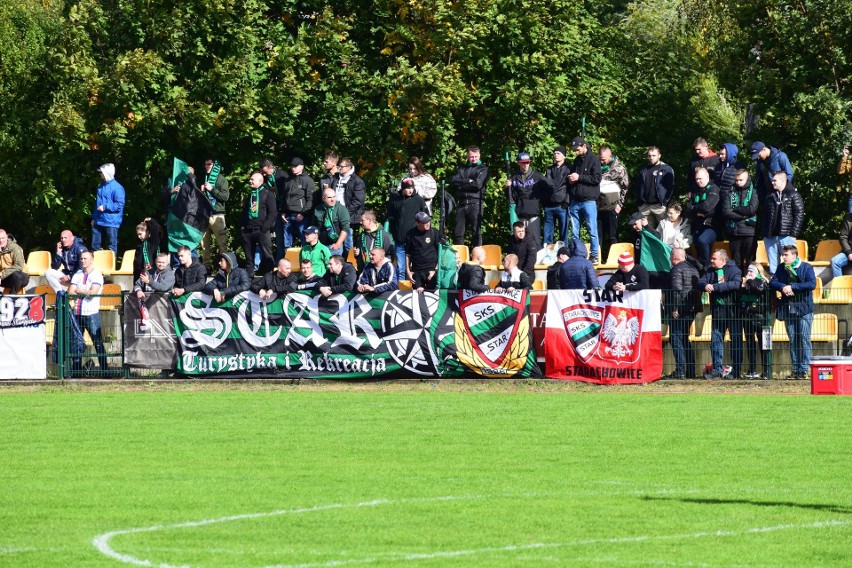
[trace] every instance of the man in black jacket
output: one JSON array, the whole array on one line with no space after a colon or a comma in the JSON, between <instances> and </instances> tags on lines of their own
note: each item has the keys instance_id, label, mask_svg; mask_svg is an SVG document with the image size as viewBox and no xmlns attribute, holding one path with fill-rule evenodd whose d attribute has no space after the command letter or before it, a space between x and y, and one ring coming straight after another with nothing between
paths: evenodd
<instances>
[{"instance_id":1,"label":"man in black jacket","mask_svg":"<svg viewBox=\"0 0 852 568\"><path fill-rule=\"evenodd\" d=\"M401 181L401 188L396 194L392 194L389 201L386 215L389 231L395 242L395 252L398 274L404 275L406 271L406 264L405 241L409 231L415 228L415 216L421 212L428 213L425 201L417 192L412 178L406 178Z\"/></svg>"},{"instance_id":2,"label":"man in black jacket","mask_svg":"<svg viewBox=\"0 0 852 568\"><path fill-rule=\"evenodd\" d=\"M604 286L606 290L621 292L630 291L641 291L649 288L649 277L648 272L643 266L636 264L633 255L626 251L618 257L618 269L609 279Z\"/></svg>"},{"instance_id":3,"label":"man in black jacket","mask_svg":"<svg viewBox=\"0 0 852 568\"><path fill-rule=\"evenodd\" d=\"M557 261L547 269L547 290L554 290L561 289L560 282L560 271L563 264L569 259L571 254L568 247L563 246L557 250Z\"/></svg>"},{"instance_id":4,"label":"man in black jacket","mask_svg":"<svg viewBox=\"0 0 852 568\"><path fill-rule=\"evenodd\" d=\"M481 246L473 248L469 261L461 264L458 271L457 284L457 288L461 290L470 290L477 293L482 293L491 290L485 280L485 272L482 264L486 258L485 250Z\"/></svg>"},{"instance_id":5,"label":"man in black jacket","mask_svg":"<svg viewBox=\"0 0 852 568\"><path fill-rule=\"evenodd\" d=\"M775 274L779 260L782 245L794 245L804 223L804 202L800 194L788 179L787 173L782 170L772 173L772 184L773 190L767 196L762 218L762 232L769 264L770 276Z\"/></svg>"},{"instance_id":6,"label":"man in black jacket","mask_svg":"<svg viewBox=\"0 0 852 568\"><path fill-rule=\"evenodd\" d=\"M839 236L839 240L842 251L835 255L831 260L832 277L837 277L842 275L843 268L847 266L852 260L852 243L850 243L850 236L852 236L852 213L847 213L842 220Z\"/></svg>"},{"instance_id":7,"label":"man in black jacket","mask_svg":"<svg viewBox=\"0 0 852 568\"><path fill-rule=\"evenodd\" d=\"M415 215L416 226L406 235L406 270L407 278L411 281L413 289L420 293L426 290L434 290L437 285L437 273L440 245L440 236L437 230L431 227L431 219L427 213L421 212Z\"/></svg>"},{"instance_id":8,"label":"man in black jacket","mask_svg":"<svg viewBox=\"0 0 852 568\"><path fill-rule=\"evenodd\" d=\"M730 336L732 368L731 378L739 378L742 359L742 342L743 338L742 317L739 311L739 295L742 282L742 272L729 258L725 249L718 249L712 253L710 264L703 278L699 280L698 289L709 293L712 319L711 338L712 372L704 374L705 379L718 379L727 376L723 369L724 337L727 329Z\"/></svg>"},{"instance_id":9,"label":"man in black jacket","mask_svg":"<svg viewBox=\"0 0 852 568\"><path fill-rule=\"evenodd\" d=\"M714 180L716 170L720 165L720 159L718 155L710 149L707 141L703 137L698 137L693 144L695 154L689 161L687 177L688 187L688 194L694 194L702 188L695 183L695 175L699 169L704 168L708 173L710 180Z\"/></svg>"},{"instance_id":10,"label":"man in black jacket","mask_svg":"<svg viewBox=\"0 0 852 568\"><path fill-rule=\"evenodd\" d=\"M194 259L188 246L181 246L178 250L178 257L179 265L175 270L175 284L171 294L176 297L181 296L186 293L190 293L202 290L206 283L207 273L207 267L196 258Z\"/></svg>"},{"instance_id":11,"label":"man in black jacket","mask_svg":"<svg viewBox=\"0 0 852 568\"><path fill-rule=\"evenodd\" d=\"M488 169L480 160L480 149L474 145L467 148L467 165L460 167L449 183L455 188L455 198L457 203L455 226L453 236L453 243L458 245L465 244L465 238L466 224L471 224L472 238L470 242L474 247L482 244L481 231L482 204L488 175Z\"/></svg>"},{"instance_id":12,"label":"man in black jacket","mask_svg":"<svg viewBox=\"0 0 852 568\"><path fill-rule=\"evenodd\" d=\"M572 237L576 239L580 238L580 225L581 221L585 222L590 234L590 260L593 264L597 264L599 257L599 242L597 226L597 200L600 194L600 184L602 177L602 173L600 161L583 138L578 136L572 142L572 149L576 156L571 168L571 172L568 177L568 191L570 198L569 210L572 223Z\"/></svg>"},{"instance_id":13,"label":"man in black jacket","mask_svg":"<svg viewBox=\"0 0 852 568\"><path fill-rule=\"evenodd\" d=\"M333 294L354 291L357 280L357 274L354 266L344 260L341 255L333 255L330 260L328 270L321 280L319 286L318 290L324 297L328 297Z\"/></svg>"},{"instance_id":14,"label":"man in black jacket","mask_svg":"<svg viewBox=\"0 0 852 568\"><path fill-rule=\"evenodd\" d=\"M535 281L535 264L537 253L539 249L538 245L527 232L523 221L518 221L513 224L513 233L509 241L508 253L516 255L518 259L517 267L529 277L530 281Z\"/></svg>"},{"instance_id":15,"label":"man in black jacket","mask_svg":"<svg viewBox=\"0 0 852 568\"><path fill-rule=\"evenodd\" d=\"M297 280L296 276L292 274L292 269L291 262L284 257L278 261L277 269L266 274L262 278L257 280L251 284L250 290L258 295L262 301L269 301L275 293L276 297L281 297L296 290Z\"/></svg>"},{"instance_id":16,"label":"man in black jacket","mask_svg":"<svg viewBox=\"0 0 852 568\"><path fill-rule=\"evenodd\" d=\"M275 227L277 245L276 260L283 258L287 248L295 246L296 241L300 242L302 233L311 221L315 189L313 180L305 173L303 160L299 157L294 157L291 161L291 174L284 183L282 191L277 195L277 204L278 216Z\"/></svg>"},{"instance_id":17,"label":"man in black jacket","mask_svg":"<svg viewBox=\"0 0 852 568\"><path fill-rule=\"evenodd\" d=\"M723 190L720 197L722 214L725 225L725 233L728 238L734 262L744 274L749 264L754 261L753 252L755 248L755 236L757 224L758 196L747 170L739 169L734 174L733 188L727 190Z\"/></svg>"},{"instance_id":18,"label":"man in black jacket","mask_svg":"<svg viewBox=\"0 0 852 568\"><path fill-rule=\"evenodd\" d=\"M649 224L654 230L665 217L667 208L673 196L674 190L674 172L670 165L662 161L660 149L656 146L650 146L647 150L647 163L641 167L635 179L634 188L638 209L648 220Z\"/></svg>"},{"instance_id":19,"label":"man in black jacket","mask_svg":"<svg viewBox=\"0 0 852 568\"><path fill-rule=\"evenodd\" d=\"M215 300L220 303L235 296L240 293L248 290L251 282L246 270L238 267L236 261L236 256L233 252L229 251L218 256L218 261L219 271L213 279L204 286L203 290L204 294L213 295Z\"/></svg>"},{"instance_id":20,"label":"man in black jacket","mask_svg":"<svg viewBox=\"0 0 852 568\"><path fill-rule=\"evenodd\" d=\"M544 244L552 244L557 241L568 242L568 210L569 204L567 184L567 178L570 172L570 167L566 160L566 150L564 146L557 146L553 151L554 163L545 171L545 179L548 183L543 200L545 221L544 222ZM558 239L555 230L556 222L558 219L559 225Z\"/></svg>"},{"instance_id":21,"label":"man in black jacket","mask_svg":"<svg viewBox=\"0 0 852 568\"><path fill-rule=\"evenodd\" d=\"M333 181L338 203L346 207L349 214L350 228L343 244L342 256L346 259L349 251L354 245L359 235L361 224L361 217L365 209L366 191L365 183L355 172L354 165L351 158L345 157L339 160L339 171Z\"/></svg>"},{"instance_id":22,"label":"man in black jacket","mask_svg":"<svg viewBox=\"0 0 852 568\"><path fill-rule=\"evenodd\" d=\"M264 272L272 268L274 264L269 236L269 232L273 228L277 215L277 211L274 194L265 186L263 174L259 171L254 171L251 175L249 183L251 190L247 199L242 218L241 231L244 252L246 257L246 268L249 278L253 278L255 271L254 257L256 249L260 248L261 260L258 270Z\"/></svg>"},{"instance_id":23,"label":"man in black jacket","mask_svg":"<svg viewBox=\"0 0 852 568\"><path fill-rule=\"evenodd\" d=\"M213 210L208 221L208 226L202 239L201 244L204 265L209 265L211 260L212 238L215 237L217 246L217 253L227 252L228 246L228 228L226 222L226 203L230 197L229 183L223 172L219 162L211 158L207 158L204 163L204 171L203 180L199 188L209 202Z\"/></svg>"},{"instance_id":24,"label":"man in black jacket","mask_svg":"<svg viewBox=\"0 0 852 568\"><path fill-rule=\"evenodd\" d=\"M673 372L664 378L675 379L691 378L695 376L695 355L693 347L689 339L690 328L695 318L696 308L695 296L698 292L699 273L697 263L694 259L688 259L685 251L681 248L674 248L671 253L672 269L670 273L671 287L667 295L667 308L670 320L670 343L675 361L675 368Z\"/></svg>"},{"instance_id":25,"label":"man in black jacket","mask_svg":"<svg viewBox=\"0 0 852 568\"><path fill-rule=\"evenodd\" d=\"M301 273L296 283L295 288L299 291L316 289L321 283L321 278L313 272L313 265L310 259L301 259L300 264Z\"/></svg>"},{"instance_id":26,"label":"man in black jacket","mask_svg":"<svg viewBox=\"0 0 852 568\"><path fill-rule=\"evenodd\" d=\"M540 202L547 193L548 184L540 173L532 169L530 155L526 152L520 152L517 157L518 170L506 183L510 208L514 206L516 215L525 225L527 234L539 248L541 234L540 225Z\"/></svg>"},{"instance_id":27,"label":"man in black jacket","mask_svg":"<svg viewBox=\"0 0 852 568\"><path fill-rule=\"evenodd\" d=\"M698 168L695 174L695 185L697 189L692 193L687 211L690 219L693 233L693 241L696 248L698 261L705 267L709 261L711 249L718 236L717 228L720 224L721 214L716 214L719 209L719 190L717 186L710 182L710 174L705 168Z\"/></svg>"}]
</instances>

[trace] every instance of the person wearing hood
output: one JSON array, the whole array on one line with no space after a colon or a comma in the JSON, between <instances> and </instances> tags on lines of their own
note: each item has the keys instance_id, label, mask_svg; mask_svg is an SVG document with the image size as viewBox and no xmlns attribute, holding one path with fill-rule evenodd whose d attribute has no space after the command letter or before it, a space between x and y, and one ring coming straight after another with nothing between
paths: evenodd
<instances>
[{"instance_id":1,"label":"person wearing hood","mask_svg":"<svg viewBox=\"0 0 852 568\"><path fill-rule=\"evenodd\" d=\"M695 175L700 168L707 170L710 180L714 180L716 171L720 165L720 156L710 149L707 141L703 137L698 137L693 144L695 155L689 160L688 174L687 176L688 192L691 196L703 188L696 184Z\"/></svg>"},{"instance_id":2,"label":"person wearing hood","mask_svg":"<svg viewBox=\"0 0 852 568\"><path fill-rule=\"evenodd\" d=\"M528 290L532 288L532 281L527 274L518 268L518 257L514 254L508 254L504 257L503 264L504 270L500 276L500 280L495 290L497 293L508 292L513 292L520 289L526 289Z\"/></svg>"},{"instance_id":3,"label":"person wearing hood","mask_svg":"<svg viewBox=\"0 0 852 568\"><path fill-rule=\"evenodd\" d=\"M267 301L271 300L273 294L280 298L296 290L297 282L297 278L292 272L291 262L285 258L281 258L278 262L276 270L268 272L262 278L255 281L250 285L250 290L258 295L262 301Z\"/></svg>"},{"instance_id":4,"label":"person wearing hood","mask_svg":"<svg viewBox=\"0 0 852 568\"><path fill-rule=\"evenodd\" d=\"M47 282L55 292L59 292L69 285L71 278L80 268L80 255L87 249L81 238L75 236L71 230L63 230L60 236L60 240L57 244L56 251L52 259L51 268L44 272L44 276Z\"/></svg>"},{"instance_id":5,"label":"person wearing hood","mask_svg":"<svg viewBox=\"0 0 852 568\"><path fill-rule=\"evenodd\" d=\"M386 220L388 231L393 238L398 272L403 275L406 265L405 240L409 232L416 227L415 216L421 212L428 214L428 210L424 198L417 193L415 182L412 178L405 178L400 183L400 188L397 193L391 195L387 209Z\"/></svg>"},{"instance_id":6,"label":"person wearing hood","mask_svg":"<svg viewBox=\"0 0 852 568\"><path fill-rule=\"evenodd\" d=\"M742 163L737 160L739 150L737 146L731 143L724 143L719 149L718 155L720 160L714 174L714 182L720 189L720 193L733 189L735 175L737 171L745 167Z\"/></svg>"},{"instance_id":7,"label":"person wearing hood","mask_svg":"<svg viewBox=\"0 0 852 568\"><path fill-rule=\"evenodd\" d=\"M772 185L773 191L767 195L761 221L761 233L764 237L764 242L768 259L770 276L774 275L778 266L781 247L785 245L794 245L803 226L804 220L804 203L800 193L794 187L783 170L774 173L772 177Z\"/></svg>"},{"instance_id":8,"label":"person wearing hood","mask_svg":"<svg viewBox=\"0 0 852 568\"><path fill-rule=\"evenodd\" d=\"M557 250L556 261L547 268L546 283L546 290L556 290L561 289L560 282L560 271L563 264L569 259L571 254L569 248L564 245Z\"/></svg>"},{"instance_id":9,"label":"person wearing hood","mask_svg":"<svg viewBox=\"0 0 852 568\"><path fill-rule=\"evenodd\" d=\"M677 247L672 249L670 256L672 267L670 274L670 287L666 295L670 329L670 342L675 361L675 368L673 372L662 378L671 379L695 378L695 355L693 347L689 339L690 328L694 321L696 312L700 307L700 294L697 290L699 279L699 267L696 260L688 256L683 248Z\"/></svg>"},{"instance_id":10,"label":"person wearing hood","mask_svg":"<svg viewBox=\"0 0 852 568\"><path fill-rule=\"evenodd\" d=\"M728 238L734 263L743 271L754 259L756 226L757 226L758 197L747 170L739 168L734 175L734 187L721 192L722 217L725 223L725 232Z\"/></svg>"},{"instance_id":11,"label":"person wearing hood","mask_svg":"<svg viewBox=\"0 0 852 568\"><path fill-rule=\"evenodd\" d=\"M783 245L781 257L783 264L770 280L770 288L780 294L777 317L784 322L789 341L792 372L788 379L804 379L808 377L812 350L811 339L811 332L814 314L813 291L817 285L813 266L799 258L797 246L793 245Z\"/></svg>"},{"instance_id":12,"label":"person wearing hood","mask_svg":"<svg viewBox=\"0 0 852 568\"><path fill-rule=\"evenodd\" d=\"M574 289L585 290L600 288L600 286L592 264L586 257L586 248L583 242L579 238L574 238L569 245L568 249L570 256L567 260L563 262L559 271L559 289L568 290Z\"/></svg>"},{"instance_id":13,"label":"person wearing hood","mask_svg":"<svg viewBox=\"0 0 852 568\"><path fill-rule=\"evenodd\" d=\"M755 141L750 148L750 156L752 160L756 161L756 166L755 185L760 203L764 203L765 198L773 191L773 187L772 178L775 172L780 171L784 172L788 181L792 187L794 172L786 153L775 147L767 145L760 141Z\"/></svg>"},{"instance_id":14,"label":"person wearing hood","mask_svg":"<svg viewBox=\"0 0 852 568\"><path fill-rule=\"evenodd\" d=\"M691 220L693 235L693 242L696 248L698 261L705 267L709 261L711 248L718 236L717 228L719 224L717 218L721 219L719 204L719 188L710 181L710 172L703 168L698 168L695 172L695 190L691 193L687 212Z\"/></svg>"},{"instance_id":15,"label":"person wearing hood","mask_svg":"<svg viewBox=\"0 0 852 568\"><path fill-rule=\"evenodd\" d=\"M253 278L255 273L255 253L259 249L261 256L261 261L256 270L267 272L274 264L269 234L275 223L277 216L277 210L275 196L265 185L263 173L259 171L254 171L249 178L250 191L247 198L240 228L246 261L246 268L249 279Z\"/></svg>"},{"instance_id":16,"label":"person wearing hood","mask_svg":"<svg viewBox=\"0 0 852 568\"><path fill-rule=\"evenodd\" d=\"M748 357L748 370L744 376L748 379L772 379L772 356L771 345L763 344L763 329L772 327L771 298L772 293L767 276L762 266L757 263L753 263L748 266L742 285L739 302L745 337L745 346ZM760 356L763 374L756 372L757 360L757 351L760 351Z\"/></svg>"},{"instance_id":17,"label":"person wearing hood","mask_svg":"<svg viewBox=\"0 0 852 568\"><path fill-rule=\"evenodd\" d=\"M517 256L519 268L526 273L531 282L535 280L535 264L537 253L539 249L538 244L528 233L524 221L516 221L513 225L513 233L509 240L508 252Z\"/></svg>"},{"instance_id":18,"label":"person wearing hood","mask_svg":"<svg viewBox=\"0 0 852 568\"><path fill-rule=\"evenodd\" d=\"M739 293L742 283L742 273L735 263L728 258L727 252L722 248L713 252L707 272L698 282L699 289L710 294L711 316L712 314L711 339L712 371L704 375L704 379L721 379L728 375L723 372L724 340L726 329L730 335L732 371L729 378L739 378L742 360L742 321L739 314Z\"/></svg>"},{"instance_id":19,"label":"person wearing hood","mask_svg":"<svg viewBox=\"0 0 852 568\"><path fill-rule=\"evenodd\" d=\"M92 250L101 250L103 240L107 239L109 243L108 247L117 257L118 253L118 231L122 222L125 203L125 189L115 178L116 169L112 163L102 164L98 169L102 182L98 187L95 208L92 215Z\"/></svg>"},{"instance_id":20,"label":"person wearing hood","mask_svg":"<svg viewBox=\"0 0 852 568\"><path fill-rule=\"evenodd\" d=\"M368 293L377 295L398 289L398 279L392 262L387 257L383 248L377 247L370 250L370 256L371 262L365 266L358 281L357 290L361 293Z\"/></svg>"},{"instance_id":21,"label":"person wearing hood","mask_svg":"<svg viewBox=\"0 0 852 568\"><path fill-rule=\"evenodd\" d=\"M409 171L400 182L397 188L397 194L402 190L403 181L408 180L412 180L416 194L423 198L426 205L426 211L431 217L432 213L432 202L437 193L437 184L434 178L426 169L418 157L412 155L407 162Z\"/></svg>"},{"instance_id":22,"label":"person wearing hood","mask_svg":"<svg viewBox=\"0 0 852 568\"><path fill-rule=\"evenodd\" d=\"M578 136L573 139L571 147L576 156L571 167L571 172L568 177L568 191L570 198L569 212L571 217L573 238L579 238L580 227L581 221L585 222L590 236L590 261L595 265L599 260L599 243L597 223L597 200L600 195L600 183L602 179L602 173L600 160L591 150L590 146L583 138Z\"/></svg>"},{"instance_id":23,"label":"person wearing hood","mask_svg":"<svg viewBox=\"0 0 852 568\"><path fill-rule=\"evenodd\" d=\"M207 283L203 289L204 294L213 295L216 301L221 303L227 299L231 298L242 292L249 290L251 281L246 270L238 267L236 256L231 250L218 256L218 261L219 271L211 281Z\"/></svg>"},{"instance_id":24,"label":"person wearing hood","mask_svg":"<svg viewBox=\"0 0 852 568\"><path fill-rule=\"evenodd\" d=\"M332 186L335 190L336 202L345 207L349 216L349 229L346 234L342 249L342 257L347 258L348 252L353 246L361 225L361 217L365 209L366 191L365 183L355 172L354 165L350 157L342 157L339 162L339 171L334 180ZM337 247L329 247L333 249Z\"/></svg>"},{"instance_id":25,"label":"person wearing hood","mask_svg":"<svg viewBox=\"0 0 852 568\"><path fill-rule=\"evenodd\" d=\"M486 259L486 253L484 247L474 247L471 252L469 261L463 263L459 266L457 281L457 289L462 290L469 290L478 293L486 292L490 290L489 286L485 281L485 271L482 265Z\"/></svg>"},{"instance_id":26,"label":"person wearing hood","mask_svg":"<svg viewBox=\"0 0 852 568\"><path fill-rule=\"evenodd\" d=\"M532 169L530 153L520 152L517 156L518 171L505 181L510 210L513 206L518 219L525 224L527 235L535 242L536 252L540 248L541 236L540 216L541 200L546 197L548 184L540 173Z\"/></svg>"}]
</instances>

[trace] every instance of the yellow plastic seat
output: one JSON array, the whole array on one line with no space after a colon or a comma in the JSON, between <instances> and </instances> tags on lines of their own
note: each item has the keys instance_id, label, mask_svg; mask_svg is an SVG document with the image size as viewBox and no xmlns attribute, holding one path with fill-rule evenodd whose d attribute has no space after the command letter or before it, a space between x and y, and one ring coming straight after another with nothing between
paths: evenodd
<instances>
[{"instance_id":1,"label":"yellow plastic seat","mask_svg":"<svg viewBox=\"0 0 852 568\"><path fill-rule=\"evenodd\" d=\"M456 251L458 258L460 262L467 262L470 257L470 253L468 245L452 245L453 249Z\"/></svg>"},{"instance_id":2,"label":"yellow plastic seat","mask_svg":"<svg viewBox=\"0 0 852 568\"><path fill-rule=\"evenodd\" d=\"M804 261L808 261L809 255L808 256L809 250L809 246L807 241L798 238L795 242L798 252L798 256Z\"/></svg>"},{"instance_id":3,"label":"yellow plastic seat","mask_svg":"<svg viewBox=\"0 0 852 568\"><path fill-rule=\"evenodd\" d=\"M823 296L821 304L845 304L852 303L852 276L848 275L841 275L843 276L834 277L824 289Z\"/></svg>"},{"instance_id":4,"label":"yellow plastic seat","mask_svg":"<svg viewBox=\"0 0 852 568\"><path fill-rule=\"evenodd\" d=\"M399 280L398 285L399 290L402 291L409 291L413 290L413 286L411 281L406 279L402 280Z\"/></svg>"},{"instance_id":5,"label":"yellow plastic seat","mask_svg":"<svg viewBox=\"0 0 852 568\"><path fill-rule=\"evenodd\" d=\"M285 252L285 257L291 264L291 268L292 272L296 273L300 273L300 255L301 247L289 247Z\"/></svg>"},{"instance_id":6,"label":"yellow plastic seat","mask_svg":"<svg viewBox=\"0 0 852 568\"><path fill-rule=\"evenodd\" d=\"M628 252L632 255L634 255L634 247L633 243L625 242L620 242L612 245L609 250L606 263L598 266L599 269L618 269L618 258L624 251Z\"/></svg>"},{"instance_id":7,"label":"yellow plastic seat","mask_svg":"<svg viewBox=\"0 0 852 568\"><path fill-rule=\"evenodd\" d=\"M756 254L756 262L764 266L768 266L769 262L767 253L764 242L761 238L757 243Z\"/></svg>"},{"instance_id":8,"label":"yellow plastic seat","mask_svg":"<svg viewBox=\"0 0 852 568\"><path fill-rule=\"evenodd\" d=\"M533 281L533 290L545 290L547 289L546 284L546 282L542 280L537 279Z\"/></svg>"},{"instance_id":9,"label":"yellow plastic seat","mask_svg":"<svg viewBox=\"0 0 852 568\"><path fill-rule=\"evenodd\" d=\"M839 240L824 240L818 243L814 259L811 264L816 267L828 267L832 258L842 251L842 248Z\"/></svg>"},{"instance_id":10,"label":"yellow plastic seat","mask_svg":"<svg viewBox=\"0 0 852 568\"><path fill-rule=\"evenodd\" d=\"M486 259L483 263L483 268L486 270L492 269L493 270L500 269L502 265L503 254L500 245L482 245L486 255Z\"/></svg>"},{"instance_id":11,"label":"yellow plastic seat","mask_svg":"<svg viewBox=\"0 0 852 568\"><path fill-rule=\"evenodd\" d=\"M102 275L107 276L111 275L116 271L115 264L116 263L115 254L110 250L98 250L93 253L94 266Z\"/></svg>"},{"instance_id":12,"label":"yellow plastic seat","mask_svg":"<svg viewBox=\"0 0 852 568\"><path fill-rule=\"evenodd\" d=\"M42 276L51 267L52 257L51 253L48 251L33 251L28 254L26 262L27 267L27 271L30 276Z\"/></svg>"},{"instance_id":13,"label":"yellow plastic seat","mask_svg":"<svg viewBox=\"0 0 852 568\"><path fill-rule=\"evenodd\" d=\"M122 258L121 264L119 269L113 271L112 274L116 275L131 276L133 273L133 266L135 259L135 249L131 249L124 252Z\"/></svg>"},{"instance_id":14,"label":"yellow plastic seat","mask_svg":"<svg viewBox=\"0 0 852 568\"><path fill-rule=\"evenodd\" d=\"M51 286L46 284L42 284L35 287L32 294L39 295L44 294L46 297L46 306L49 307L56 304L56 293Z\"/></svg>"},{"instance_id":15,"label":"yellow plastic seat","mask_svg":"<svg viewBox=\"0 0 852 568\"><path fill-rule=\"evenodd\" d=\"M122 300L122 291L120 285L113 283L105 283L100 292L101 296L100 303L100 310L104 311L115 310L120 307Z\"/></svg>"}]
</instances>

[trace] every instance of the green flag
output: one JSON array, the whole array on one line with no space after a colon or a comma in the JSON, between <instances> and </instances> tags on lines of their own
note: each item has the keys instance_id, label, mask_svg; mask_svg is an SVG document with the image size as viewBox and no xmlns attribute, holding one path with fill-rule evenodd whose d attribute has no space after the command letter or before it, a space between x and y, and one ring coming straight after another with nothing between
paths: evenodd
<instances>
[{"instance_id":1,"label":"green flag","mask_svg":"<svg viewBox=\"0 0 852 568\"><path fill-rule=\"evenodd\" d=\"M439 250L439 258L436 282L438 289L451 289L456 287L457 269L457 255L455 249L448 242L441 242Z\"/></svg>"},{"instance_id":2,"label":"green flag","mask_svg":"<svg viewBox=\"0 0 852 568\"><path fill-rule=\"evenodd\" d=\"M641 256L638 263L650 272L670 272L672 267L670 256L671 252L671 248L659 239L655 233L644 228L640 235L641 243Z\"/></svg>"},{"instance_id":3,"label":"green flag","mask_svg":"<svg viewBox=\"0 0 852 568\"><path fill-rule=\"evenodd\" d=\"M213 212L211 204L196 186L194 180L189 178L190 170L186 163L174 157L173 173L171 186L180 185L180 190L172 194L170 206L167 218L168 250L175 253L180 246L188 246L192 251L198 247L208 226L210 216Z\"/></svg>"}]
</instances>

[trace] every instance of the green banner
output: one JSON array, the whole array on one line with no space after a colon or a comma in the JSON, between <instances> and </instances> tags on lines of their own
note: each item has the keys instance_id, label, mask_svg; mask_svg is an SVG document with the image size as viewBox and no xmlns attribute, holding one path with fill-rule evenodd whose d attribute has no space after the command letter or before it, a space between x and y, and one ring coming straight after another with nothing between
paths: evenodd
<instances>
[{"instance_id":1,"label":"green banner","mask_svg":"<svg viewBox=\"0 0 852 568\"><path fill-rule=\"evenodd\" d=\"M186 375L292 377L342 379L445 377L527 378L540 376L531 335L528 292L474 294L466 291L443 290L436 292L396 291L376 296L347 293L326 297L313 293L296 293L264 302L255 293L245 292L221 304L215 303L211 296L199 293L172 300L175 332L178 344L177 371Z\"/></svg>"}]
</instances>

